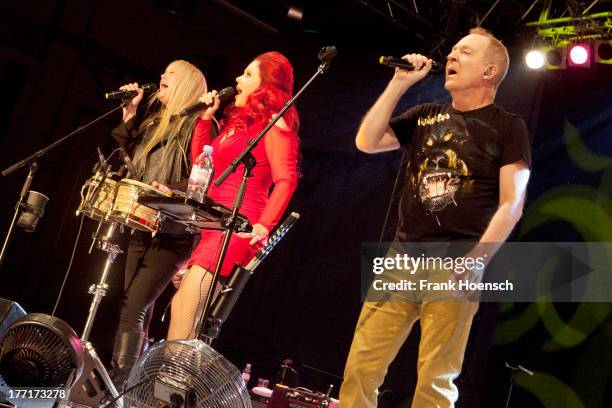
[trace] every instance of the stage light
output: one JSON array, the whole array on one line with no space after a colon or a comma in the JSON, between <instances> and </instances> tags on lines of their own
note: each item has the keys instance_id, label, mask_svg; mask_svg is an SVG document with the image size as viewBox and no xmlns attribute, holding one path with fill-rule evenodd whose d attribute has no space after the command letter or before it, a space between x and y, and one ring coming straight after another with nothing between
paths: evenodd
<instances>
[{"instance_id":1,"label":"stage light","mask_svg":"<svg viewBox=\"0 0 612 408\"><path fill-rule=\"evenodd\" d=\"M294 21L294 22L299 23L302 21L303 15L303 8L299 7L300 6L291 5L288 10L287 14L287 18Z\"/></svg>"},{"instance_id":2,"label":"stage light","mask_svg":"<svg viewBox=\"0 0 612 408\"><path fill-rule=\"evenodd\" d=\"M536 70L542 68L544 65L544 55L541 51L537 50L532 50L527 53L525 58L525 62L528 68Z\"/></svg>"},{"instance_id":3,"label":"stage light","mask_svg":"<svg viewBox=\"0 0 612 408\"><path fill-rule=\"evenodd\" d=\"M48 197L41 193L30 190L27 198L26 203L22 203L22 211L16 225L27 232L33 232L40 218L43 216L46 205L49 200Z\"/></svg>"},{"instance_id":4,"label":"stage light","mask_svg":"<svg viewBox=\"0 0 612 408\"><path fill-rule=\"evenodd\" d=\"M599 40L594 43L595 58L595 62L603 64L612 64L612 40Z\"/></svg>"},{"instance_id":5,"label":"stage light","mask_svg":"<svg viewBox=\"0 0 612 408\"><path fill-rule=\"evenodd\" d=\"M541 51L544 55L545 58L544 69L549 70L555 70L566 69L566 47L555 47L550 46L542 48Z\"/></svg>"},{"instance_id":6,"label":"stage light","mask_svg":"<svg viewBox=\"0 0 612 408\"><path fill-rule=\"evenodd\" d=\"M569 55L568 64L569 66L580 67L590 67L590 58L589 45L582 43L577 43L570 46L568 54Z\"/></svg>"}]
</instances>

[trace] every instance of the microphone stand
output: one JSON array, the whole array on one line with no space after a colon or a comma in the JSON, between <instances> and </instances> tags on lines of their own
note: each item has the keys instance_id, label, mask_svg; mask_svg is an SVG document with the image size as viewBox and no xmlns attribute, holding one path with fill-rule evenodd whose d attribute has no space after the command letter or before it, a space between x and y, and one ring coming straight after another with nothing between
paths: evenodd
<instances>
[{"instance_id":1,"label":"microphone stand","mask_svg":"<svg viewBox=\"0 0 612 408\"><path fill-rule=\"evenodd\" d=\"M122 104L100 116L92 121L80 127L49 145L41 149L27 157L17 162L5 169L1 172L2 176L7 176L17 170L26 165L30 165L30 170L25 180L16 206L14 215L5 238L2 249L0 252L0 268L4 260L4 256L13 231L16 221L25 198L28 194L32 183L34 174L38 167L38 160L51 150L77 134L88 128L108 116L123 108L125 103L129 103L129 101L124 101Z\"/></svg>"},{"instance_id":2,"label":"microphone stand","mask_svg":"<svg viewBox=\"0 0 612 408\"><path fill-rule=\"evenodd\" d=\"M270 121L255 138L249 141L246 148L238 155L214 183L217 187L221 185L229 175L235 172L241 162L245 165L243 176L234 201L232 212L224 226L224 236L212 279L200 318L196 326L196 337L210 345L212 338L206 335L209 310L212 303L212 298L219 276L231 237L236 228L237 216L241 207L248 180L252 175L251 172L255 164L255 159L251 152L256 147L259 142L318 76L322 75L329 67L330 62L335 56L337 52L335 46L328 46L321 49L319 53L318 58L321 62L317 70L311 77L291 99L286 102L284 106Z\"/></svg>"},{"instance_id":3,"label":"microphone stand","mask_svg":"<svg viewBox=\"0 0 612 408\"><path fill-rule=\"evenodd\" d=\"M525 368L519 364L515 367L506 362L505 367L511 370L511 374L509 383L509 387L506 401L505 408L510 408L510 403L512 392L516 382L516 377L518 372L523 372L533 377L534 372Z\"/></svg>"}]
</instances>

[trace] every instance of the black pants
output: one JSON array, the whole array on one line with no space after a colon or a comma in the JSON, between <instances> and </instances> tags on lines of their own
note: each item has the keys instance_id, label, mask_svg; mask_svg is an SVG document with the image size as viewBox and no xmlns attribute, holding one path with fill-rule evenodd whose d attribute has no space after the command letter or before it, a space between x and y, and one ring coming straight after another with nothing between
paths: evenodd
<instances>
[{"instance_id":1,"label":"black pants","mask_svg":"<svg viewBox=\"0 0 612 408\"><path fill-rule=\"evenodd\" d=\"M190 254L193 246L193 236L189 235L159 234L152 238L150 233L134 232L129 244L126 261L123 300L117 332L143 332L147 335L155 301L161 294L170 282L172 277Z\"/></svg>"}]
</instances>

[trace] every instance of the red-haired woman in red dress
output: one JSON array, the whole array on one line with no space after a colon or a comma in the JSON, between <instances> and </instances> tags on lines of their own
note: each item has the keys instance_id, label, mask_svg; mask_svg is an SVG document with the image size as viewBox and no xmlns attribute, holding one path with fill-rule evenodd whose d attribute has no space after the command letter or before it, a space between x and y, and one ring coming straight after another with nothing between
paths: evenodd
<instances>
[{"instance_id":1,"label":"red-haired woman in red dress","mask_svg":"<svg viewBox=\"0 0 612 408\"><path fill-rule=\"evenodd\" d=\"M247 216L253 227L253 233L243 233L232 236L220 275L226 277L235 263L245 265L256 253L269 233L279 221L297 185L298 173L297 167L299 144L297 133L299 122L297 111L292 106L268 132L252 152L257 161L247 185L240 213ZM225 117L221 122L219 135L212 141L202 137L199 146L199 152L206 143L214 147L213 158L216 179L246 146L248 141L256 137L272 118L292 96L293 86L293 69L287 58L277 52L267 52L256 57L237 79L235 102L224 111ZM211 283L222 240L222 231L203 230L199 244L192 254L187 264L188 269L184 277L175 279L180 286L172 302L172 311L168 340L194 338L196 319L202 308ZM232 207L244 170L243 163L218 187L211 184L207 195L218 203ZM200 101L215 103L203 115L209 125L213 115L219 106L219 99L214 91L203 96ZM206 136L210 132L199 132Z\"/></svg>"}]
</instances>

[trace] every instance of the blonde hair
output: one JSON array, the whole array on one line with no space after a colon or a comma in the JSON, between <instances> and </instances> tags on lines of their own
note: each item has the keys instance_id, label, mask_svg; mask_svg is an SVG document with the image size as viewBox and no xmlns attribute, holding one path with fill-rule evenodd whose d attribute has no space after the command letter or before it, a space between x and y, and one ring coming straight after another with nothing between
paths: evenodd
<instances>
[{"instance_id":1,"label":"blonde hair","mask_svg":"<svg viewBox=\"0 0 612 408\"><path fill-rule=\"evenodd\" d=\"M163 140L167 140L165 145L170 146L177 142L182 150L183 159L187 161L187 144L190 140L183 141L179 140L180 130L189 116L179 117L179 111L197 102L199 97L207 91L207 84L203 74L195 65L183 60L176 60L169 64L166 71L174 71L174 85L169 91L167 104L162 106L158 112L147 117L141 125L141 130L156 125L155 129L145 145L134 158L135 165L143 170L146 158L152 149ZM148 103L149 107L158 100L159 90L149 97ZM164 149L162 157L162 163L171 158L167 157L168 149ZM180 169L180 163L174 163L175 168ZM170 174L163 174L164 179ZM164 167L166 173L168 168Z\"/></svg>"},{"instance_id":2,"label":"blonde hair","mask_svg":"<svg viewBox=\"0 0 612 408\"><path fill-rule=\"evenodd\" d=\"M489 39L489 45L486 51L486 55L491 59L490 63L497 66L498 71L494 79L495 88L497 89L506 76L509 66L509 55L506 46L498 39L493 36L491 32L481 27L477 27L470 30L468 34L475 34L484 36Z\"/></svg>"}]
</instances>

